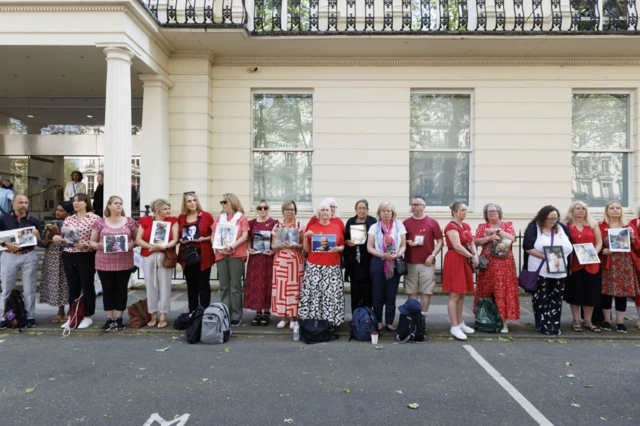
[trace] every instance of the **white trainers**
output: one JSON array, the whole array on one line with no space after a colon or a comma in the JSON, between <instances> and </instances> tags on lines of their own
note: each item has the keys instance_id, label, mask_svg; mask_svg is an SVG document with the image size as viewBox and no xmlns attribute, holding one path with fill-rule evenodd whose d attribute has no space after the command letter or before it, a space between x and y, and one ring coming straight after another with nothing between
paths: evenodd
<instances>
[{"instance_id":1,"label":"white trainers","mask_svg":"<svg viewBox=\"0 0 640 426\"><path fill-rule=\"evenodd\" d=\"M78 326L78 329L84 329L90 327L93 323L92 319L90 318L86 318L85 316Z\"/></svg>"},{"instance_id":2,"label":"white trainers","mask_svg":"<svg viewBox=\"0 0 640 426\"><path fill-rule=\"evenodd\" d=\"M284 328L286 325L288 321L284 320L282 320L277 324L277 328L280 329Z\"/></svg>"},{"instance_id":3,"label":"white trainers","mask_svg":"<svg viewBox=\"0 0 640 426\"><path fill-rule=\"evenodd\" d=\"M501 329L500 333L507 334L509 332L508 327L506 322L504 322L502 330Z\"/></svg>"},{"instance_id":4,"label":"white trainers","mask_svg":"<svg viewBox=\"0 0 640 426\"><path fill-rule=\"evenodd\" d=\"M460 330L466 334L472 334L476 331L474 329L467 326L466 325L463 320L463 322L459 325Z\"/></svg>"},{"instance_id":5,"label":"white trainers","mask_svg":"<svg viewBox=\"0 0 640 426\"><path fill-rule=\"evenodd\" d=\"M297 324L297 321L291 321L290 324L290 329L293 330Z\"/></svg>"},{"instance_id":6,"label":"white trainers","mask_svg":"<svg viewBox=\"0 0 640 426\"><path fill-rule=\"evenodd\" d=\"M59 327L63 329L68 327L70 323L71 319L69 318L66 322L61 325L61 326Z\"/></svg>"},{"instance_id":7,"label":"white trainers","mask_svg":"<svg viewBox=\"0 0 640 426\"><path fill-rule=\"evenodd\" d=\"M460 326L455 326L457 327L451 327L450 332L450 334L454 336L456 339L464 341L468 339L465 333L461 330Z\"/></svg>"}]
</instances>

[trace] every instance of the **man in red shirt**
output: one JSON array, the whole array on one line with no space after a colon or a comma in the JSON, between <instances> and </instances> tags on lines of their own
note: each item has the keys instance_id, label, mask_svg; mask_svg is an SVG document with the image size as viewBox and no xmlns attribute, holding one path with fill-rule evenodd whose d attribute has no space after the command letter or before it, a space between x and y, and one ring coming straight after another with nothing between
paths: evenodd
<instances>
[{"instance_id":1,"label":"man in red shirt","mask_svg":"<svg viewBox=\"0 0 640 426\"><path fill-rule=\"evenodd\" d=\"M417 299L419 294L422 308L422 314L426 316L430 302L430 297L433 293L435 286L435 265L437 256L443 246L443 234L437 221L425 214L426 201L422 196L414 196L411 201L412 217L407 219L403 222L407 232L407 248L404 258L408 268L408 273L405 277L404 282L405 290L410 298Z\"/></svg>"}]
</instances>

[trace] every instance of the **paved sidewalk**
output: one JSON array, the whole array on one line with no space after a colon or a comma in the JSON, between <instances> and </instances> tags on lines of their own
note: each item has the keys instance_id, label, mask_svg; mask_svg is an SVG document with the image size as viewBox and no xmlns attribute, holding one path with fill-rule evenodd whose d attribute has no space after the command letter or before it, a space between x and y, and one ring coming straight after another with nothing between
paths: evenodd
<instances>
[{"instance_id":1,"label":"paved sidewalk","mask_svg":"<svg viewBox=\"0 0 640 426\"><path fill-rule=\"evenodd\" d=\"M562 318L562 334L558 336L546 336L535 331L531 302L531 298L525 296L520 298L521 304L521 320L514 322L509 322L509 334L476 333L468 337L475 339L503 339L507 338L548 339L561 341L565 339L640 339L640 331L635 326L637 319L633 303L628 308L625 323L629 331L626 335L615 331L595 333L586 330L581 333L571 331L571 313L568 305L563 305ZM437 295L432 297L427 324L430 334L435 337L449 338L449 318L447 312L447 295ZM148 333L175 333L170 323L180 314L188 311L186 291L177 290L172 293L171 304L171 311L168 315L170 325L164 329L144 327L137 330L128 328L121 333L127 334ZM276 325L279 319L272 315L271 323L265 327L255 327L250 324L256 312L245 310L242 324L238 327L234 327L234 333L240 335L291 335L292 331L288 328L277 330ZM50 322L58 309L38 303L36 309L37 327L31 331L54 333L61 333L59 326ZM94 317L94 326L85 330L76 330L72 333L100 333L99 328L107 318L102 308L102 298L98 297L96 305L98 309ZM338 335L349 336L349 321L351 320L350 295L345 294L346 314L345 322L338 329ZM473 294L465 297L465 309L463 315L466 324L472 327L474 323L473 306ZM146 297L144 289L135 288L129 291L128 305ZM403 304L407 298L404 294L398 294L397 306ZM219 293L215 290L212 295L212 303L221 301ZM382 339L390 339L390 333L384 333ZM125 325L128 321L128 316L125 312ZM396 312L396 322L400 313Z\"/></svg>"}]
</instances>

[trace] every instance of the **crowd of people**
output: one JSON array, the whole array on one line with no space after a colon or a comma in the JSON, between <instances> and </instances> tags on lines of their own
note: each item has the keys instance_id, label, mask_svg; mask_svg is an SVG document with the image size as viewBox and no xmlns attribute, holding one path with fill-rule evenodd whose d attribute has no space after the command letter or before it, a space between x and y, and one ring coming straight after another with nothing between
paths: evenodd
<instances>
[{"instance_id":1,"label":"crowd of people","mask_svg":"<svg viewBox=\"0 0 640 426\"><path fill-rule=\"evenodd\" d=\"M211 305L210 277L214 263L217 267L222 302L229 308L231 327L241 324L244 308L255 312L251 326L267 326L272 314L278 318L277 328L295 327L297 320L314 319L327 321L334 328L345 320L344 281L351 282L351 312L363 305L375 312L378 332L396 332L396 297L402 274L407 295L418 302L426 318L436 283L436 260L446 244L442 273L442 289L449 294L447 307L453 336L462 341L475 330L464 322L462 315L465 295L475 292L474 309L480 298L493 298L505 327L500 332L508 333L507 322L519 320L520 308L517 268L512 248L517 236L512 222L504 220L501 207L493 202L483 207L484 220L474 232L466 222L467 206L459 201L450 205L451 219L444 227L426 213L426 200L419 195L411 198L411 217L400 222L394 204L383 200L372 217L367 200L358 200L354 207L355 215L344 222L338 217L336 200L329 198L322 201L306 226L296 219L298 209L294 200L283 202L279 219L273 218L269 203L262 199L255 207L256 217L249 220L238 197L228 192L221 197L221 213L216 217L203 210L196 192L184 192L180 215L172 217L170 202L160 198L151 203L151 214L138 222L126 215L121 197L110 196L101 215L95 214L91 198L80 190L81 175L76 175L67 190L71 200L59 203L56 210L57 221L42 228L38 220L28 215L28 198L22 194L11 197L9 209L0 216L0 231L34 226L37 243L44 248L40 301L60 309L52 321L69 325L69 314L64 309L82 295L84 302L84 318L78 328L91 327L96 307L95 276L96 270L103 288L103 306L108 318L101 331L124 330L123 314L127 307L128 284L134 265L133 247L140 246L151 327L166 327L171 298L172 253L182 268L187 285L189 310ZM563 220L555 206L543 206L526 228L523 239L524 269L538 272L532 299L536 331L550 335L560 335L560 317L564 300L571 306L573 332L612 330L612 305L615 300L616 330L625 333L624 317L628 298L633 298L640 317L640 288L638 279L640 247L640 217L627 222L620 202L612 201L606 204L602 222L594 221L585 202L573 202ZM38 260L33 247L2 241L4 253L0 258L3 302L14 287L19 272L22 276L27 327L35 327L36 284ZM608 231L628 229L630 250L613 250L609 246ZM211 243L218 227L238 231L215 250ZM162 242L151 236L155 221L167 222L168 235ZM576 243L588 258L587 248L592 247L594 261L583 264L578 255L571 255ZM116 250L105 250L105 237L118 238L127 245ZM75 230L72 242L63 229ZM241 284L246 269L246 288ZM0 328L8 326L3 318Z\"/></svg>"}]
</instances>

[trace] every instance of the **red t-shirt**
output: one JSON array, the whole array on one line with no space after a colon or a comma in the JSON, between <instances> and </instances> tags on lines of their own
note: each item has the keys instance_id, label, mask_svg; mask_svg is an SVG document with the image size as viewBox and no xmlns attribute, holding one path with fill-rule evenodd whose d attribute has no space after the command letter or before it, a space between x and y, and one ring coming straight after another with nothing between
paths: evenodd
<instances>
[{"instance_id":1,"label":"red t-shirt","mask_svg":"<svg viewBox=\"0 0 640 426\"><path fill-rule=\"evenodd\" d=\"M424 245L411 247L407 243L404 259L407 263L415 264L424 263L433 252L435 245L435 241L444 238L438 222L429 216L419 219L411 217L402 222L407 232L406 239L414 241L416 236L424 236Z\"/></svg>"},{"instance_id":2,"label":"red t-shirt","mask_svg":"<svg viewBox=\"0 0 640 426\"><path fill-rule=\"evenodd\" d=\"M140 218L139 222L144 231L142 237L145 242L149 243L151 238L151 232L153 225L154 217L150 216ZM169 234L169 241L173 240L173 233L172 231L173 225L179 220L175 217L167 217L162 221L171 223ZM148 257L151 253L149 249L143 248L141 250L141 255L144 257Z\"/></svg>"},{"instance_id":3,"label":"red t-shirt","mask_svg":"<svg viewBox=\"0 0 640 426\"><path fill-rule=\"evenodd\" d=\"M337 224L332 221L327 225L323 225L319 222L307 226L307 231L312 231L316 235L336 235L336 246L344 246L344 240L343 229ZM331 252L327 253L319 252L310 252L307 259L309 263L316 265L327 266L333 266L340 265L340 253L335 253ZM310 248L312 244L312 238L310 235L307 239Z\"/></svg>"},{"instance_id":4,"label":"red t-shirt","mask_svg":"<svg viewBox=\"0 0 640 426\"><path fill-rule=\"evenodd\" d=\"M330 222L335 224L339 226L341 229L342 234L344 234L345 230L345 225L343 221L339 218L335 217L330 219ZM319 221L318 217L314 215L315 216L312 216L309 222L306 227L305 231L309 231L311 226L319 222Z\"/></svg>"}]
</instances>

